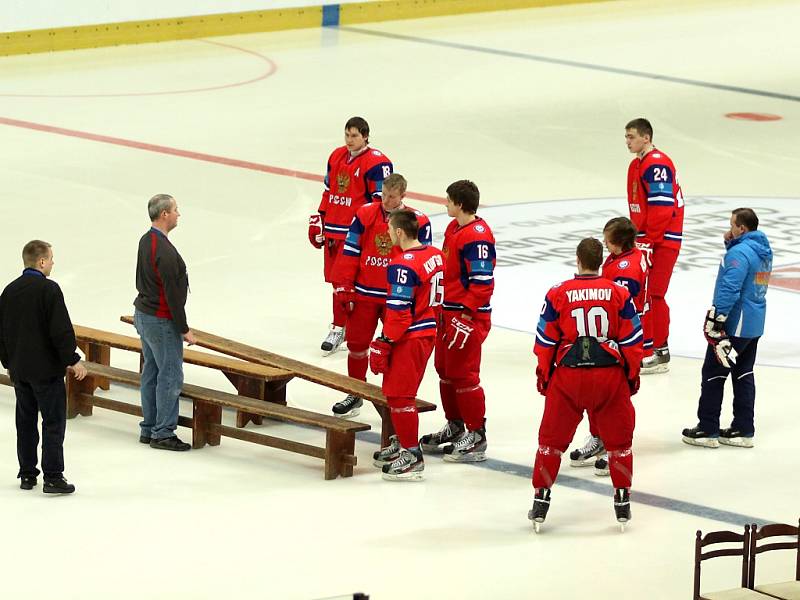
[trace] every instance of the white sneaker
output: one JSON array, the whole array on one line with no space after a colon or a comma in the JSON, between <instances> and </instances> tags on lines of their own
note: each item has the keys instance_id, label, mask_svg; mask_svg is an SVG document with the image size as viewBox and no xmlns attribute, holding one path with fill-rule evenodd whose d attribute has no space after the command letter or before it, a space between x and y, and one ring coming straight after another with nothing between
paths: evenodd
<instances>
[{"instance_id":1,"label":"white sneaker","mask_svg":"<svg viewBox=\"0 0 800 600\"><path fill-rule=\"evenodd\" d=\"M321 345L321 350L323 350L325 356L329 355L337 351L341 346L345 338L345 328L331 325L327 336Z\"/></svg>"}]
</instances>

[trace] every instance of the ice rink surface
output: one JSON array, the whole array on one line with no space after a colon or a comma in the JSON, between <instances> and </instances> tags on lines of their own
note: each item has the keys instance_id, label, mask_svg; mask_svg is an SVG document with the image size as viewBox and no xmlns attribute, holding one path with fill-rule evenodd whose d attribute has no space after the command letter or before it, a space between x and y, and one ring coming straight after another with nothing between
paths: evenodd
<instances>
[{"instance_id":1,"label":"ice rink surface","mask_svg":"<svg viewBox=\"0 0 800 600\"><path fill-rule=\"evenodd\" d=\"M221 446L183 454L158 453L138 444L136 419L102 410L68 422L65 475L79 487L74 497L54 498L19 490L16 475L13 391L0 388L0 589L3 597L43 597L53 585L61 598L258 598L307 600L362 590L375 599L682 598L690 597L694 533L768 521L796 522L800 509L797 383L800 196L800 47L795 41L800 8L797 2L642 1L582 5L15 57L0 59L1 281L8 282L20 274L20 248L31 238L47 239L55 248L54 278L62 286L74 323L132 334L117 318L132 311L136 243L147 228L146 199L159 192L174 194L183 217L171 237L188 264L192 291L187 308L190 325L336 370L347 370L344 351L323 359L318 350L329 320L329 289L321 281L321 255L306 242L306 217L317 209L326 157L341 140L344 121L355 114L369 119L372 145L384 151L410 182L409 204L430 214L440 237L447 220L437 199L454 179L471 178L482 188L482 215L497 233L499 256L494 326L484 348L482 381L486 389L490 462L476 467L427 460L424 484L384 483L370 463L380 420L370 407L358 417L374 427L355 444L359 462L353 478L323 481L321 461L226 439ZM673 157L686 197L686 240L668 298L673 307L671 372L644 379L638 396L632 524L620 535L613 517L610 481L564 463L544 532L536 536L525 517L533 496L529 478L543 402L535 390L532 330L547 287L572 275L572 250L584 234L598 235L609 216L626 213L624 123L641 115L653 121L656 145ZM756 447L707 450L683 445L679 431L694 424L704 340L699 327L710 300L730 208L755 207L775 251L775 273L768 297L768 321L757 370ZM294 380L288 387L289 405L325 412L340 395ZM735 558L704 567L704 589L735 587L740 573ZM789 579L793 557L786 553L760 560L762 581ZM260 429L319 444L321 433L272 423ZM186 381L228 390L222 376L187 367ZM418 395L438 403L438 382L431 365ZM421 417L421 433L439 429L443 417L440 410ZM730 112L781 116L773 121L731 119ZM136 357L115 352L111 364L134 368ZM135 391L116 387L106 394L136 402Z\"/></svg>"}]
</instances>

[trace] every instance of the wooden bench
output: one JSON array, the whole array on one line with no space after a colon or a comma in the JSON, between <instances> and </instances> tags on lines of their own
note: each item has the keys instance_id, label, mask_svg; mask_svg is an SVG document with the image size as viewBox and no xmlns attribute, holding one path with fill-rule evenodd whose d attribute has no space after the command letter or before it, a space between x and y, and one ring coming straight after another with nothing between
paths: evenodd
<instances>
[{"instance_id":1,"label":"wooden bench","mask_svg":"<svg viewBox=\"0 0 800 600\"><path fill-rule=\"evenodd\" d=\"M184 384L181 396L193 402L193 417L179 417L178 425L192 428L192 448L201 448L207 444L213 446L219 445L222 436L228 437L324 459L326 480L352 476L357 459L354 453L355 432L370 430L370 425L346 420L339 418L188 384ZM87 375L81 382L71 376L67 376L67 417L72 418L78 415L90 416L95 406L128 414L142 416L141 406L93 395L101 380L118 382L138 387L141 379L138 373L86 361ZM223 425L222 420L222 411L225 407L281 421L320 428L326 431L326 447L320 447Z\"/></svg>"},{"instance_id":2,"label":"wooden bench","mask_svg":"<svg viewBox=\"0 0 800 600\"><path fill-rule=\"evenodd\" d=\"M285 370L298 377L317 384L365 399L373 403L381 418L382 423L381 446L389 446L389 438L394 432L387 400L378 386L338 373L261 349L192 328L197 345L244 360ZM418 412L425 412L435 410L437 405L417 398L416 403ZM129 324L133 324L133 316L121 316L121 321Z\"/></svg>"},{"instance_id":3,"label":"wooden bench","mask_svg":"<svg viewBox=\"0 0 800 600\"><path fill-rule=\"evenodd\" d=\"M286 384L293 378L293 374L287 370L234 359L184 348L184 363L220 370L232 384L240 395L279 404L286 405ZM79 348L84 352L87 361L109 366L111 347L141 354L142 350L141 342L139 338L78 325L73 325ZM236 427L243 427L250 421L258 425L262 424L263 416L237 410ZM108 380L99 379L99 388L109 390Z\"/></svg>"}]
</instances>

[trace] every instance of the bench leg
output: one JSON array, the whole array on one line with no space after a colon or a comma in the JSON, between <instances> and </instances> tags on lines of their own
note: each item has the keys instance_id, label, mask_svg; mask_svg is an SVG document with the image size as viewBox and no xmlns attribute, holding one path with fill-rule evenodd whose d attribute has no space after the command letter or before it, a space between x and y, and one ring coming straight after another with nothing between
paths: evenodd
<instances>
[{"instance_id":1,"label":"bench leg","mask_svg":"<svg viewBox=\"0 0 800 600\"><path fill-rule=\"evenodd\" d=\"M110 346L103 345L92 343L88 343L85 351L87 361L93 362L110 367L110 354L111 350ZM97 378L97 387L103 390L109 390L110 386L110 381L106 378Z\"/></svg>"},{"instance_id":2,"label":"bench leg","mask_svg":"<svg viewBox=\"0 0 800 600\"><path fill-rule=\"evenodd\" d=\"M221 425L222 421L222 406L210 404L196 400L193 404L192 439L192 447L195 449L203 448L206 444L213 446L220 445L221 434L211 433L208 430L208 425L213 424Z\"/></svg>"},{"instance_id":3,"label":"bench leg","mask_svg":"<svg viewBox=\"0 0 800 600\"><path fill-rule=\"evenodd\" d=\"M93 376L86 376L83 381L76 380L69 372L66 377L67 413L67 418L72 419L78 415L85 416L91 416L93 411L92 404L81 399L79 394L92 394L98 386L98 383Z\"/></svg>"},{"instance_id":4,"label":"bench leg","mask_svg":"<svg viewBox=\"0 0 800 600\"><path fill-rule=\"evenodd\" d=\"M391 418L391 415L389 407L381 407L375 406L381 418L381 447L387 447L390 443L389 437L395 433L395 432Z\"/></svg>"},{"instance_id":5,"label":"bench leg","mask_svg":"<svg viewBox=\"0 0 800 600\"><path fill-rule=\"evenodd\" d=\"M286 393L286 388L288 380L278 380L266 382L264 400L280 405L287 406Z\"/></svg>"},{"instance_id":6,"label":"bench leg","mask_svg":"<svg viewBox=\"0 0 800 600\"><path fill-rule=\"evenodd\" d=\"M326 480L334 479L338 476L349 477L353 476L353 465L343 461L343 456L354 456L355 440L355 434L352 432L339 432L328 430L326 438L325 475Z\"/></svg>"},{"instance_id":7,"label":"bench leg","mask_svg":"<svg viewBox=\"0 0 800 600\"><path fill-rule=\"evenodd\" d=\"M261 400L265 400L265 381L262 379L251 378L228 372L222 372L236 389L238 394L245 397ZM250 422L259 425L263 424L263 416L257 415L241 411L237 411L236 416L236 428L243 428Z\"/></svg>"}]
</instances>

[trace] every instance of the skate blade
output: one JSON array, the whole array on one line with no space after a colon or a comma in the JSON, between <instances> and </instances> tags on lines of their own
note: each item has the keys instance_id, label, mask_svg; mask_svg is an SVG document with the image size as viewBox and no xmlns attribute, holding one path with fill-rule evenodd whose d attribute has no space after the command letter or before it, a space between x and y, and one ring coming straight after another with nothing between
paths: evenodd
<instances>
[{"instance_id":1,"label":"skate blade","mask_svg":"<svg viewBox=\"0 0 800 600\"><path fill-rule=\"evenodd\" d=\"M460 463L483 462L487 459L485 452L475 452L461 455L450 453L452 454L444 454L444 461Z\"/></svg>"},{"instance_id":2,"label":"skate blade","mask_svg":"<svg viewBox=\"0 0 800 600\"><path fill-rule=\"evenodd\" d=\"M624 533L626 528L626 522L622 521L620 521L619 524L619 528L621 533Z\"/></svg>"},{"instance_id":3,"label":"skate blade","mask_svg":"<svg viewBox=\"0 0 800 600\"><path fill-rule=\"evenodd\" d=\"M683 436L682 439L685 444L701 447L712 448L719 448L719 440L715 438L703 438L699 439Z\"/></svg>"},{"instance_id":4,"label":"skate blade","mask_svg":"<svg viewBox=\"0 0 800 600\"><path fill-rule=\"evenodd\" d=\"M411 472L413 473L399 474L394 474L382 473L382 479L389 481L400 481L402 482L407 481L411 482L418 481L422 481L424 478L422 472Z\"/></svg>"},{"instance_id":5,"label":"skate blade","mask_svg":"<svg viewBox=\"0 0 800 600\"><path fill-rule=\"evenodd\" d=\"M598 455L584 459L580 459L574 460L570 459L570 467L593 467L597 459L605 456L604 454L602 455Z\"/></svg>"},{"instance_id":6,"label":"skate blade","mask_svg":"<svg viewBox=\"0 0 800 600\"><path fill-rule=\"evenodd\" d=\"M444 445L431 445L419 443L424 455L425 454L444 454Z\"/></svg>"},{"instance_id":7,"label":"skate blade","mask_svg":"<svg viewBox=\"0 0 800 600\"><path fill-rule=\"evenodd\" d=\"M534 521L533 524L534 530L537 535L541 532L541 527L543 522L539 521Z\"/></svg>"},{"instance_id":8,"label":"skate blade","mask_svg":"<svg viewBox=\"0 0 800 600\"><path fill-rule=\"evenodd\" d=\"M341 414L333 413L332 412L333 416L344 419L351 419L357 417L360 413L360 408L356 408L346 413Z\"/></svg>"},{"instance_id":9,"label":"skate blade","mask_svg":"<svg viewBox=\"0 0 800 600\"><path fill-rule=\"evenodd\" d=\"M594 471L594 475L600 477L610 476L610 470L608 469L595 469Z\"/></svg>"},{"instance_id":10,"label":"skate blade","mask_svg":"<svg viewBox=\"0 0 800 600\"><path fill-rule=\"evenodd\" d=\"M719 443L725 445L737 447L748 448L753 448L754 444L752 438L719 438Z\"/></svg>"},{"instance_id":11,"label":"skate blade","mask_svg":"<svg viewBox=\"0 0 800 600\"><path fill-rule=\"evenodd\" d=\"M653 367L644 367L640 369L640 374L642 375L661 374L669 372L669 364L660 364Z\"/></svg>"}]
</instances>

